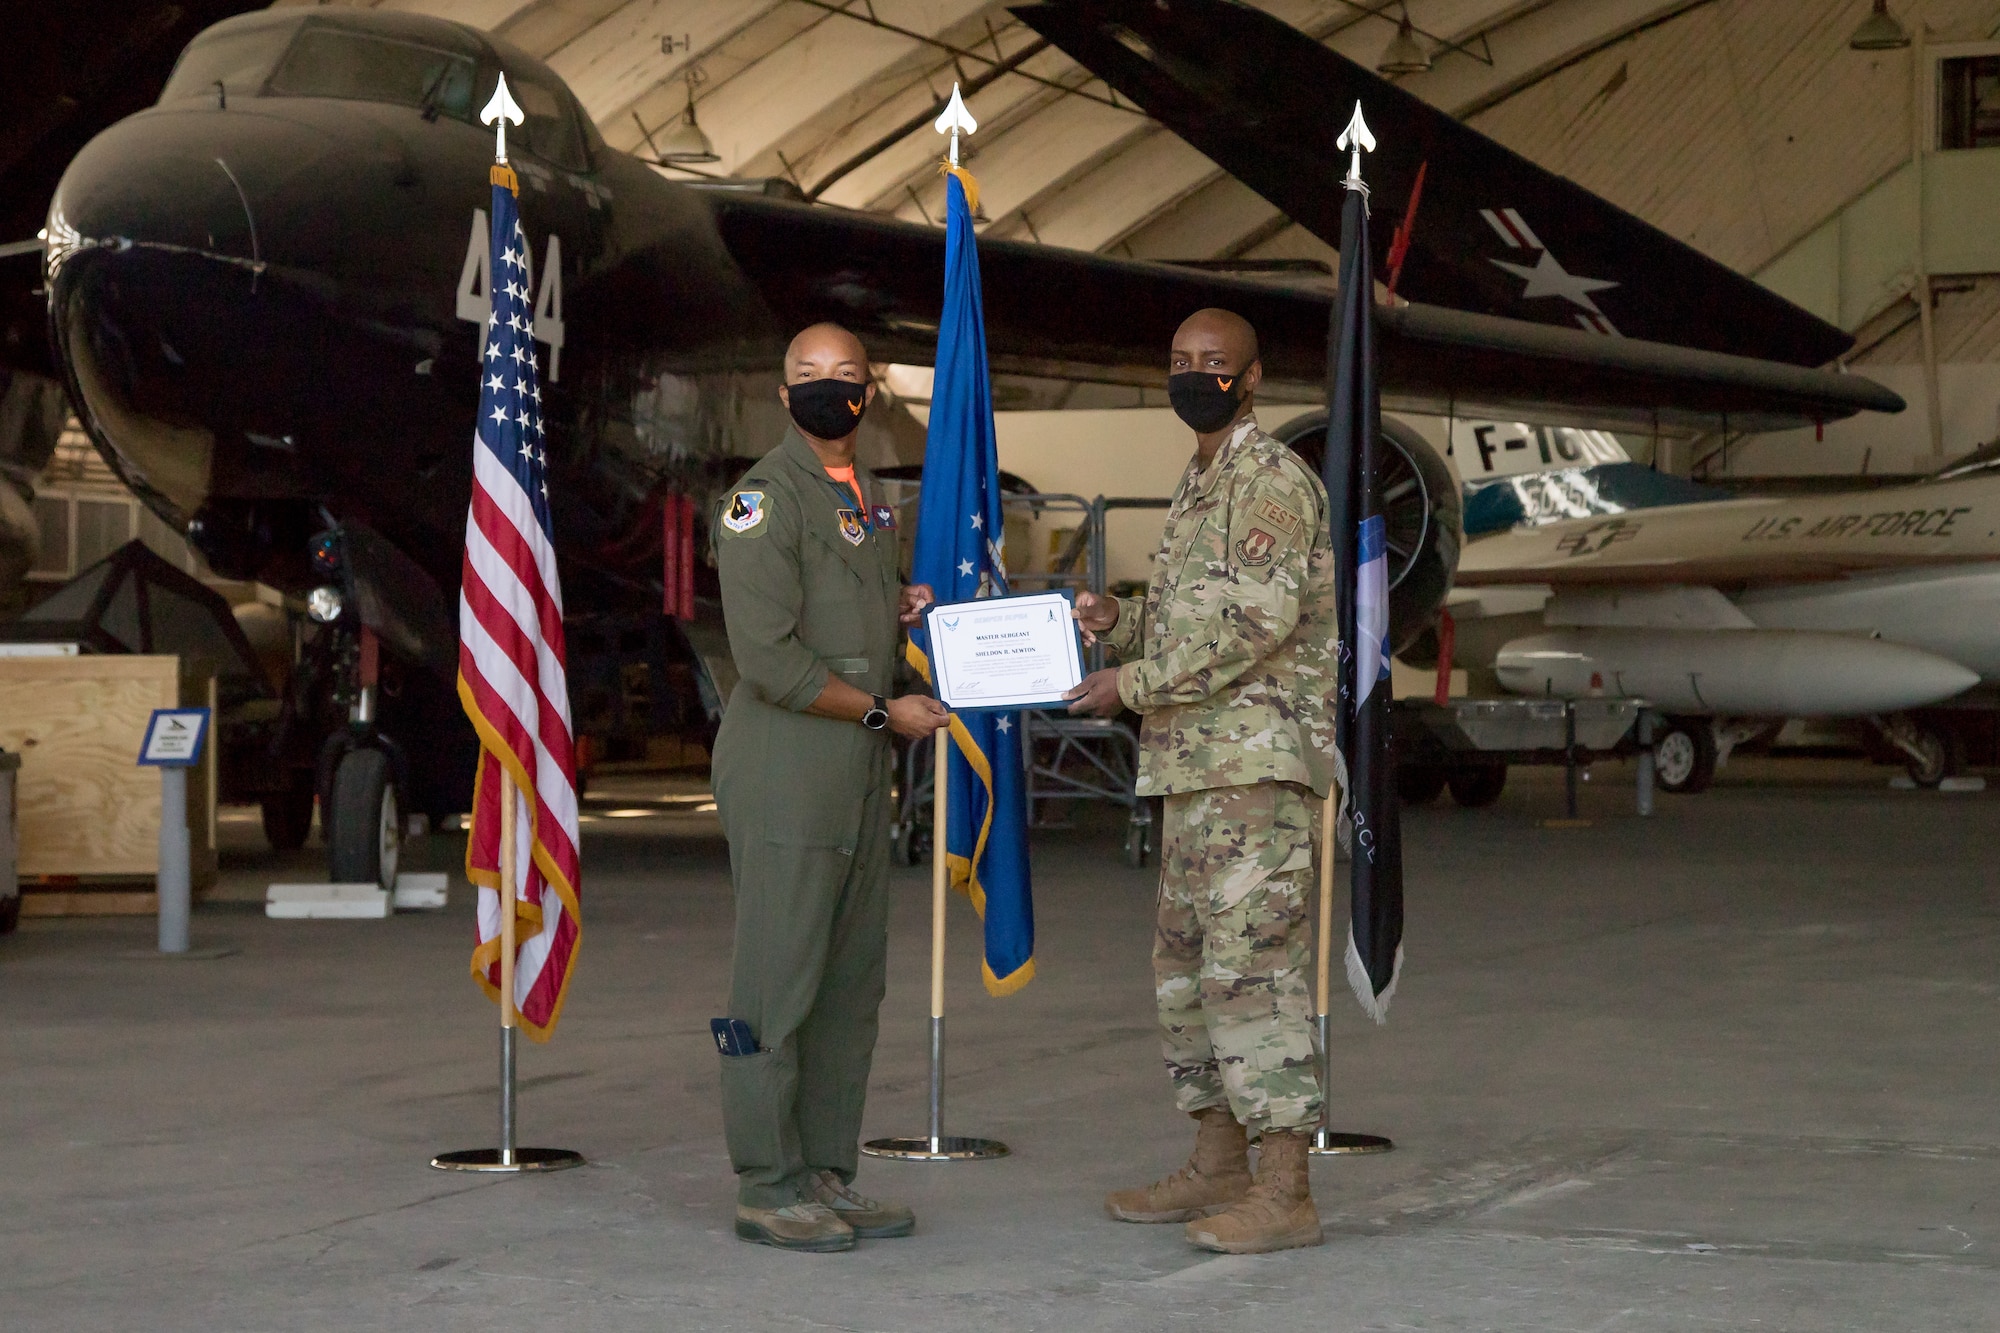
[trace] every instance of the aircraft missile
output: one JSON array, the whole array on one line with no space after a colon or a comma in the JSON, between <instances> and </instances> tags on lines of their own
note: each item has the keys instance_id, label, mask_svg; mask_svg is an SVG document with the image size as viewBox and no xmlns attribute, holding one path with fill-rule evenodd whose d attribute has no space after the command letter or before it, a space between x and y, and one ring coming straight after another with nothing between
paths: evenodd
<instances>
[{"instance_id":1,"label":"aircraft missile","mask_svg":"<svg viewBox=\"0 0 2000 1333\"><path fill-rule=\"evenodd\" d=\"M1977 684L1978 674L1955 662L1916 648L1855 635L1808 631L1727 629L1568 628L1527 636L1505 644L1494 665L1503 687L1518 694L1564 698L1602 697L1641 699L1660 710L1676 714L1750 716L1856 716L1889 713L1943 701Z\"/></svg>"}]
</instances>

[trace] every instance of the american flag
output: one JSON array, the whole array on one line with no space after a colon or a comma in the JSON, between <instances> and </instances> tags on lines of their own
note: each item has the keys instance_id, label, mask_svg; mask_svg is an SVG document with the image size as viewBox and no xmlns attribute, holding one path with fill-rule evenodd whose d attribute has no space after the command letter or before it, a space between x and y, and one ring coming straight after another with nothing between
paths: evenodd
<instances>
[{"instance_id":1,"label":"american flag","mask_svg":"<svg viewBox=\"0 0 2000 1333\"><path fill-rule=\"evenodd\" d=\"M520 223L513 172L496 166L492 191L490 293L461 592L459 694L482 745L467 858L467 875L480 890L472 973L495 999L499 998L501 937L500 864L502 771L513 778L517 931L514 998L521 1024L534 1040L546 1040L558 1020L580 938L578 816L573 736L567 692L563 612L548 502L547 457L535 352L528 242Z\"/></svg>"}]
</instances>

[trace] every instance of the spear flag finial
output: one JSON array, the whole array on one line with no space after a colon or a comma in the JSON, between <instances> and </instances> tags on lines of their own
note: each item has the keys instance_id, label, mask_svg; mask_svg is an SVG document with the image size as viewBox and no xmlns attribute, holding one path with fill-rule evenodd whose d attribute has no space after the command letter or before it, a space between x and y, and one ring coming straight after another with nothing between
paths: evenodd
<instances>
[{"instance_id":1,"label":"spear flag finial","mask_svg":"<svg viewBox=\"0 0 2000 1333\"><path fill-rule=\"evenodd\" d=\"M1357 100L1351 119L1336 141L1337 148L1350 151L1350 170L1343 183L1349 189L1359 189L1366 193L1366 188L1361 179L1361 155L1364 150L1371 152L1376 149L1376 140L1363 118L1361 103Z\"/></svg>"},{"instance_id":2,"label":"spear flag finial","mask_svg":"<svg viewBox=\"0 0 2000 1333\"><path fill-rule=\"evenodd\" d=\"M946 108L935 123L937 133L950 135L949 154L950 165L954 168L959 167L959 135L962 130L967 136L977 131L977 123L965 105L958 84L954 82L953 92Z\"/></svg>"},{"instance_id":3,"label":"spear flag finial","mask_svg":"<svg viewBox=\"0 0 2000 1333\"><path fill-rule=\"evenodd\" d=\"M516 125L524 124L524 113L509 92L503 72L499 78L494 94L480 114L481 123L496 125L496 162L503 165L508 162L506 147L506 125L510 122Z\"/></svg>"}]
</instances>

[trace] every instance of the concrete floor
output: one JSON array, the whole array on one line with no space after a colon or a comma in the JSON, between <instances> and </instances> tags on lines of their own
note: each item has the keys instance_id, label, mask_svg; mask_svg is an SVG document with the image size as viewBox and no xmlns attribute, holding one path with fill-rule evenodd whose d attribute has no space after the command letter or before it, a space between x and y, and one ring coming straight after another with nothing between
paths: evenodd
<instances>
[{"instance_id":1,"label":"concrete floor","mask_svg":"<svg viewBox=\"0 0 2000 1333\"><path fill-rule=\"evenodd\" d=\"M706 1024L725 992L730 918L723 843L699 813L598 819L586 828L585 948L562 1031L524 1056L523 1141L582 1149L589 1168L544 1178L484 1181L428 1171L431 1153L492 1141L495 1013L465 977L471 933L462 881L449 914L366 923L267 922L254 900L292 862L263 853L254 823L232 823L228 882L196 918L197 941L239 948L215 962L146 961L150 921L28 921L0 949L0 1328L30 1330L836 1329L1012 1329L1992 1330L2000 1320L2000 894L2000 796L1887 792L1880 768L1747 762L1716 790L1637 821L1616 768L1586 791L1587 829L1539 827L1561 804L1553 774L1517 782L1495 810L1410 813L1408 967L1387 1028L1336 1005L1339 1124L1394 1135L1397 1152L1314 1166L1327 1246L1273 1257L1221 1258L1189 1250L1177 1230L1105 1221L1100 1194L1174 1166L1187 1146L1155 1053L1147 963L1152 874L1122 868L1110 829L1041 833L1035 843L1041 978L1016 998L990 1001L975 981L975 923L962 905L953 917L949 1129L1005 1138L1015 1155L995 1164L869 1164L860 1184L916 1204L920 1233L833 1256L790 1256L735 1241ZM921 870L897 872L891 983L869 1117L873 1134L915 1133L923 1123L928 881ZM432 837L418 855L441 868L458 855L456 838Z\"/></svg>"}]
</instances>

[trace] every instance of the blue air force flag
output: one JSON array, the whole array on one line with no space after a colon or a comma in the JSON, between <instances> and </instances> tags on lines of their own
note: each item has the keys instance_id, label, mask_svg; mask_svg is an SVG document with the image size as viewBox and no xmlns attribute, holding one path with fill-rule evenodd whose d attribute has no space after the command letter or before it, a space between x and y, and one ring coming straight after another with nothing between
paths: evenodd
<instances>
[{"instance_id":1,"label":"blue air force flag","mask_svg":"<svg viewBox=\"0 0 2000 1333\"><path fill-rule=\"evenodd\" d=\"M913 582L929 584L942 604L1007 593L1001 546L1003 518L976 244L966 192L957 172L947 181L948 207L944 295L913 559ZM1033 926L1019 714L979 712L953 715L949 766L947 860L954 885L967 893L984 922L984 982L993 995L1011 994L1033 978ZM910 632L909 660L929 681L928 632L921 625Z\"/></svg>"},{"instance_id":2,"label":"blue air force flag","mask_svg":"<svg viewBox=\"0 0 2000 1333\"><path fill-rule=\"evenodd\" d=\"M1339 643L1336 743L1342 801L1351 831L1351 907L1347 973L1362 1007L1380 1023L1393 994L1402 962L1403 886L1399 807L1390 737L1390 652L1386 531L1371 479L1378 475L1381 432L1374 345L1373 284L1365 188L1351 174L1342 219L1339 284L1329 342L1329 421L1322 476L1328 491L1337 574Z\"/></svg>"}]
</instances>

